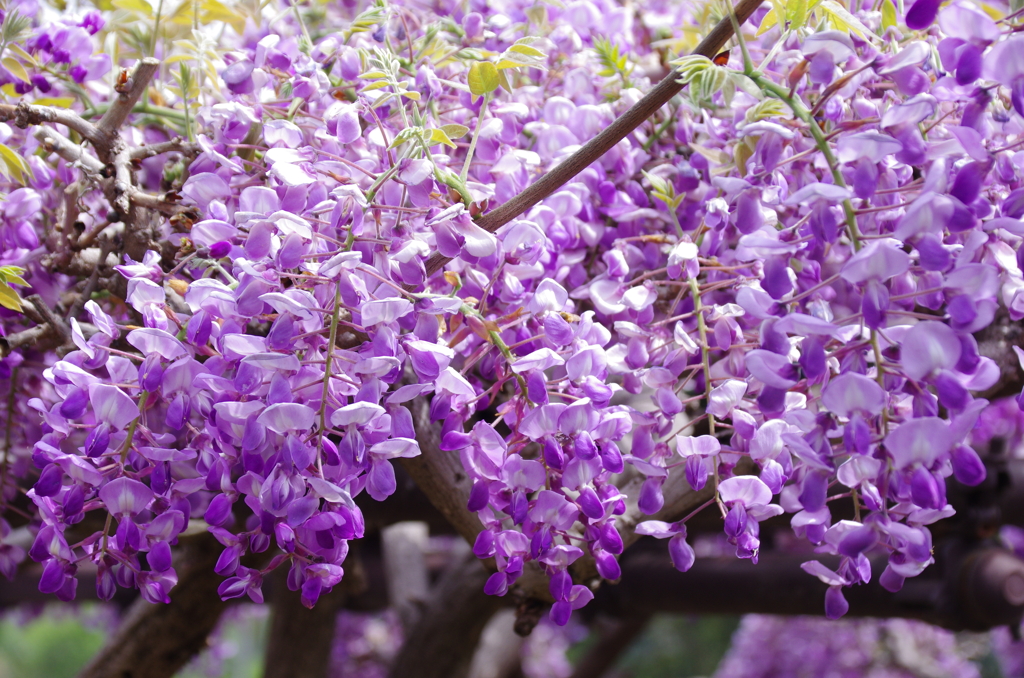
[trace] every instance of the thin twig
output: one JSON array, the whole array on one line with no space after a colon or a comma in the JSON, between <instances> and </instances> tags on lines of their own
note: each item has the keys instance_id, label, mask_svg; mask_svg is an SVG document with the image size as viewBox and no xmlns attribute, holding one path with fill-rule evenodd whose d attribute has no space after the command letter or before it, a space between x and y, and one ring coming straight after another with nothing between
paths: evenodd
<instances>
[{"instance_id":1,"label":"thin twig","mask_svg":"<svg viewBox=\"0 0 1024 678\"><path fill-rule=\"evenodd\" d=\"M188 142L178 137L168 141L146 145L137 148L133 148L130 152L130 159L135 160L146 159L170 152L179 152L187 156L191 156L198 155L202 150L200 146L196 143Z\"/></svg>"},{"instance_id":2,"label":"thin twig","mask_svg":"<svg viewBox=\"0 0 1024 678\"><path fill-rule=\"evenodd\" d=\"M26 298L43 318L47 324L60 337L66 340L70 338L70 331L68 327L61 319L56 316L39 295L31 295Z\"/></svg>"},{"instance_id":3,"label":"thin twig","mask_svg":"<svg viewBox=\"0 0 1024 678\"><path fill-rule=\"evenodd\" d=\"M85 304L90 298L97 285L100 271L112 249L112 243L108 240L104 240L101 245L101 249L100 256L91 274L77 300L75 301L67 315L67 319L76 318L82 311Z\"/></svg>"},{"instance_id":4,"label":"thin twig","mask_svg":"<svg viewBox=\"0 0 1024 678\"><path fill-rule=\"evenodd\" d=\"M44 123L61 124L77 132L92 143L102 142L103 138L96 126L85 120L75 113L67 109L44 106L30 105L23 101L17 105L5 104L0 104L0 122L12 122L18 127L24 129L31 125L40 125Z\"/></svg>"},{"instance_id":5,"label":"thin twig","mask_svg":"<svg viewBox=\"0 0 1024 678\"><path fill-rule=\"evenodd\" d=\"M105 155L116 151L113 147L118 136L118 131L124 123L134 107L148 88L149 84L159 67L160 62L153 58L144 58L138 62L130 77L130 81L127 91L121 92L118 98L113 102L97 124L96 129L105 143L93 142L102 158Z\"/></svg>"}]
</instances>

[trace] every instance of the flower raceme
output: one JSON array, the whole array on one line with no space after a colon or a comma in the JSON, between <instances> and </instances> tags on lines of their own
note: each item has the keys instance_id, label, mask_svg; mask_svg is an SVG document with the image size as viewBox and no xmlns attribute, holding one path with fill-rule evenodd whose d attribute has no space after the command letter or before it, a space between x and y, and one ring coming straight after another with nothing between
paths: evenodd
<instances>
[{"instance_id":1,"label":"flower raceme","mask_svg":"<svg viewBox=\"0 0 1024 678\"><path fill-rule=\"evenodd\" d=\"M788 512L795 533L841 561L835 572L812 560L804 568L830 585L824 608L831 618L847 611L842 589L871 579L868 551L889 554L882 584L893 591L932 562L929 525L953 513L944 496L947 477L975 485L984 478L975 425L1005 407L976 397L999 381L998 367L973 336L1004 317L1024 319L1024 150L1024 38L966 0L913 2L900 26L865 4L825 2L781 27L762 11L724 65L690 57L679 66L691 89L555 192L492 234L474 222L490 205L505 203L603 129L649 86L650 26L707 26L687 3L652 1L639 19L609 0L586 0L542 11L518 0L481 0L465 8L325 7L326 19L309 32L294 11L211 44L200 26L189 44L153 37L164 57L197 64L209 91L157 84L163 104L146 109L125 139L132 149L191 133L197 152L187 167L140 153L142 183L171 185L198 220L154 219L162 251L151 248L113 267L125 302L105 292L74 306L65 349L57 353L21 345L0 361L8 405L4 496L9 503L17 480L29 487L35 539L27 555L44 566L40 589L71 599L80 563L94 562L101 599L122 585L164 602L177 580L169 550L186 534L207 530L225 547L217 566L221 597L262 599L261 582L272 568L289 567L287 582L310 605L342 579L350 541L365 533L357 495L384 502L396 490L395 460L418 456L424 426L439 428L441 453L457 455L473 484L467 507L483 526L472 550L498 565L485 591L504 596L529 566L548 574L552 620L563 625L594 593L572 577L574 562L588 556L604 579L617 580L626 513L639 534L669 539L671 561L683 572L694 562L683 515L667 515L665 489L677 473L717 508L738 557L758 560L760 522ZM27 158L0 209L0 264L22 267L31 290L51 306L90 268L48 269L60 247L48 225L69 186L90 185L86 168L5 123L0 138ZM49 87L78 96L84 81L100 96L102 18L63 19L64 49L33 4L23 45ZM82 223L89 237L121 229L101 190L81 193ZM594 74L612 44L638 68ZM6 337L30 328L30 317L3 309L0 328ZM47 92L37 75L14 85L29 101ZM24 554L7 543L0 564L8 575ZM425 262L436 251L453 260L429 278ZM833 520L836 503L853 504L853 520Z\"/></svg>"}]
</instances>

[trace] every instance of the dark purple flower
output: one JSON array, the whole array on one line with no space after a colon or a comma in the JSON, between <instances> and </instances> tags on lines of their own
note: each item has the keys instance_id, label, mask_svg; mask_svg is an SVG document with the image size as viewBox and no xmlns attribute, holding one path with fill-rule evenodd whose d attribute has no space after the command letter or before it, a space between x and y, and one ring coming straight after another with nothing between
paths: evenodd
<instances>
[{"instance_id":1,"label":"dark purple flower","mask_svg":"<svg viewBox=\"0 0 1024 678\"><path fill-rule=\"evenodd\" d=\"M922 30L927 28L934 23L937 17L939 8L941 4L941 0L915 0L908 10L905 19L907 27L913 30Z\"/></svg>"}]
</instances>

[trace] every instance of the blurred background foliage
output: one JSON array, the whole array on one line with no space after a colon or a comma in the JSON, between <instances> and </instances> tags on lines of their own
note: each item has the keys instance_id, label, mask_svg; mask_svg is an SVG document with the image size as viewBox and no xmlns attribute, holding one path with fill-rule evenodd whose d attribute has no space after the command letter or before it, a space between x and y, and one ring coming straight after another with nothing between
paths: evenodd
<instances>
[{"instance_id":1,"label":"blurred background foliage","mask_svg":"<svg viewBox=\"0 0 1024 678\"><path fill-rule=\"evenodd\" d=\"M103 643L108 633L116 627L116 614L106 607L94 603L72 607L53 605L40 609L21 609L5 613L0 620L0 678L72 678ZM655 617L629 650L623 654L609 678L693 678L712 675L727 651L740 621L739 617L715 616L660 615ZM178 676L182 678L260 678L263 666L263 651L269 616L268 608L247 605L233 608L211 640L211 645ZM976 660L981 678L1014 678L1003 673L990 650ZM592 634L572 647L567 655L572 662L578 660L596 640Z\"/></svg>"}]
</instances>

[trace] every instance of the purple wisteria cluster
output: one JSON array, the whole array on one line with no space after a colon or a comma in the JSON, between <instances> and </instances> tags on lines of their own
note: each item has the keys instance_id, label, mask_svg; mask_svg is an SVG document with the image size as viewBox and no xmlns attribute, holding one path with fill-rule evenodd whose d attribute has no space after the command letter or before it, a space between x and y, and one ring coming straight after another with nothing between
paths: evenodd
<instances>
[{"instance_id":1,"label":"purple wisteria cluster","mask_svg":"<svg viewBox=\"0 0 1024 678\"><path fill-rule=\"evenodd\" d=\"M653 1L639 15L608 0L579 0L557 7L516 0L474 0L470 3L325 5L320 22L307 25L303 10L244 17L238 26L195 24L190 41L153 34L151 55L178 66L159 76L126 142L131 149L185 133L196 154L189 164L159 156L137 161L136 171L200 217L154 216L161 249L119 258L111 284L78 304L66 293L106 264L107 250L87 248L56 272L54 226L68 187L84 183L92 171L17 128L0 123L0 140L28 158L0 207L0 264L25 270L19 292L71 313L61 350L15 349L0 362L6 405L2 488L10 519L35 534L27 556L44 565L40 589L70 600L83 563L94 565L101 599L123 586L164 602L177 580L171 551L180 536L208 530L225 547L216 567L223 597L262 600L261 582L279 566L308 605L341 581L349 542L365 533L357 495L384 501L396 490L395 459L416 457L431 426L439 428L439 453L456 455L473 483L467 506L483 526L472 549L497 565L486 592L503 596L530 567L548 575L552 620L562 625L594 595L571 567L586 556L605 580L621 576L617 558L632 537L622 516L655 516L635 532L668 539L672 561L683 572L694 562L683 515L665 515L664 487L680 473L720 516L738 557L758 560L760 522L788 512L795 532L842 561L837 571L811 560L804 568L831 586L824 605L830 618L847 611L842 589L870 580L869 551L889 554L881 584L893 591L932 562L930 524L953 513L944 496L946 477L977 485L985 472L970 436L1001 373L972 336L1002 317L1024 319L1024 36L1004 6L918 0L899 18L890 3L823 1L781 17L760 9L726 59L685 58L675 62L689 87L666 108L541 202L492 234L475 221L563 162L665 74L658 49L688 46L678 26L707 31L722 9ZM20 58L38 95L60 87L83 115L99 115L96 88L126 86L97 54L104 20L91 14L61 23L28 22ZM130 229L97 189L81 196L81 229L116 245ZM0 334L7 337L33 325L18 309L1 311ZM0 545L0 563L9 574L22 553ZM426 262L436 253L452 260L429 276ZM837 503L855 519L832 519Z\"/></svg>"},{"instance_id":2,"label":"purple wisteria cluster","mask_svg":"<svg viewBox=\"0 0 1024 678\"><path fill-rule=\"evenodd\" d=\"M839 678L858 678L863 675L884 678L907 678L936 675L964 678L977 678L982 675L967 649L952 632L912 620L845 620L835 623L808 617L783 618L764 615L747 615L733 637L733 644L714 674L714 678L769 678L777 676L835 676Z\"/></svg>"}]
</instances>

